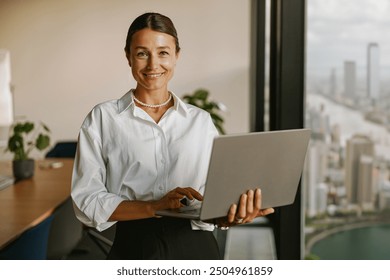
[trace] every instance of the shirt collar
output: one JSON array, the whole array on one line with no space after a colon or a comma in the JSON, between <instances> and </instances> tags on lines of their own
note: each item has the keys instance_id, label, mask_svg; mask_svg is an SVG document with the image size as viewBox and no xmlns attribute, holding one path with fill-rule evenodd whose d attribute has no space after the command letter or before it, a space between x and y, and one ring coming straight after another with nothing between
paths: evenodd
<instances>
[{"instance_id":1,"label":"shirt collar","mask_svg":"<svg viewBox=\"0 0 390 280\"><path fill-rule=\"evenodd\" d=\"M123 96L118 100L118 113L120 114L130 107L135 107L134 102L133 95L134 89L131 89ZM178 96L171 92L172 95L174 100L174 104L173 109L185 115L185 117L188 113L189 109L188 110L188 105L181 100Z\"/></svg>"},{"instance_id":2,"label":"shirt collar","mask_svg":"<svg viewBox=\"0 0 390 280\"><path fill-rule=\"evenodd\" d=\"M123 96L119 99L117 103L118 105L118 113L120 114L132 105L133 105L134 101L132 97L132 93L133 89L131 89Z\"/></svg>"},{"instance_id":3,"label":"shirt collar","mask_svg":"<svg viewBox=\"0 0 390 280\"><path fill-rule=\"evenodd\" d=\"M171 92L172 95L174 99L174 104L173 108L177 111L181 113L185 116L187 116L188 112L189 112L188 105L184 102L177 96L173 93Z\"/></svg>"}]
</instances>

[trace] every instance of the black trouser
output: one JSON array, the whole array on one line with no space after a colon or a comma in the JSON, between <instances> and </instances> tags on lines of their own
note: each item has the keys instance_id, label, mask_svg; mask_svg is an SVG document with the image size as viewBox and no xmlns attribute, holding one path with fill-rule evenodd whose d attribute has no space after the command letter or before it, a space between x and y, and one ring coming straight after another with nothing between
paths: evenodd
<instances>
[{"instance_id":1,"label":"black trouser","mask_svg":"<svg viewBox=\"0 0 390 280\"><path fill-rule=\"evenodd\" d=\"M182 259L186 260L193 259L221 259L217 243L211 231L192 230L190 220L184 219L163 217L121 222L117 223L114 243L108 256L108 259L174 259L178 260Z\"/></svg>"}]
</instances>

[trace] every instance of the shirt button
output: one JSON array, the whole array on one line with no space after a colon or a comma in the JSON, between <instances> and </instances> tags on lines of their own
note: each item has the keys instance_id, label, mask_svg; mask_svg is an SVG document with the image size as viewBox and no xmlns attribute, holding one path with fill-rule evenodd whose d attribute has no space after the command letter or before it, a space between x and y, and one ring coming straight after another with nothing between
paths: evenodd
<instances>
[{"instance_id":1,"label":"shirt button","mask_svg":"<svg viewBox=\"0 0 390 280\"><path fill-rule=\"evenodd\" d=\"M161 159L161 163L164 164L165 164L165 160L163 159Z\"/></svg>"},{"instance_id":2,"label":"shirt button","mask_svg":"<svg viewBox=\"0 0 390 280\"><path fill-rule=\"evenodd\" d=\"M160 185L159 188L159 190L163 190L163 186Z\"/></svg>"}]
</instances>

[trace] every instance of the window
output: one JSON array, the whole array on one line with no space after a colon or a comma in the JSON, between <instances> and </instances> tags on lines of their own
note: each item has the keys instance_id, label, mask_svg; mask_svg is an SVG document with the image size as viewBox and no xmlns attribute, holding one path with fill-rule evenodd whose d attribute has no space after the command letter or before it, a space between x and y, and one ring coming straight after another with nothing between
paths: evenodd
<instances>
[{"instance_id":1,"label":"window","mask_svg":"<svg viewBox=\"0 0 390 280\"><path fill-rule=\"evenodd\" d=\"M385 0L372 1L368 0L309 0L307 4L306 122L306 126L311 128L313 132L310 146L308 152L303 183L303 206L305 217L305 254L307 258L334 259L390 259L390 253L390 74L390 39L387 35L389 23L390 2Z\"/></svg>"}]
</instances>

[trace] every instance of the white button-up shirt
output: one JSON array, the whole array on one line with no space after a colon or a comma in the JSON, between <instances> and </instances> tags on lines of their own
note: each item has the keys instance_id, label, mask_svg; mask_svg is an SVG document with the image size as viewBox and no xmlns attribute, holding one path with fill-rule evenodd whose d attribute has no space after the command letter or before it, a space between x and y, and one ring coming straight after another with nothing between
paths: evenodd
<instances>
[{"instance_id":1,"label":"white button-up shirt","mask_svg":"<svg viewBox=\"0 0 390 280\"><path fill-rule=\"evenodd\" d=\"M102 103L94 107L82 124L79 135L78 146L74 164L71 195L74 202L76 216L86 225L103 230L115 223L107 221L122 200L158 200L171 190L177 187L191 187L203 194L207 173L213 140L218 133L208 113L194 106L185 103L173 94L174 106L168 109L161 119L158 124L143 110L134 104L132 89L120 99ZM215 226L198 221L192 221L192 229L213 230Z\"/></svg>"}]
</instances>

